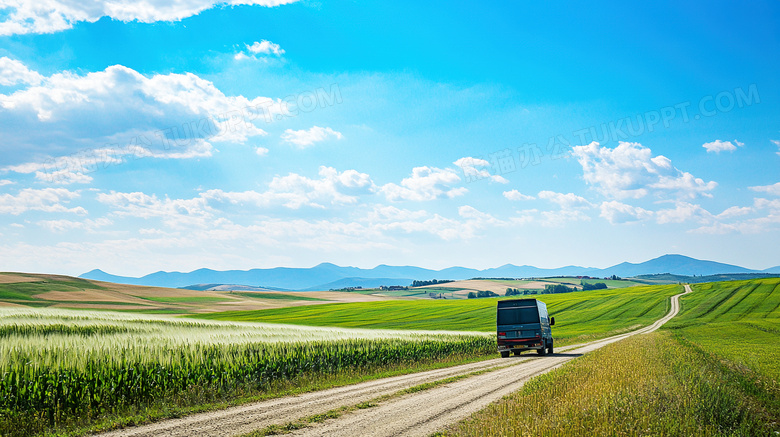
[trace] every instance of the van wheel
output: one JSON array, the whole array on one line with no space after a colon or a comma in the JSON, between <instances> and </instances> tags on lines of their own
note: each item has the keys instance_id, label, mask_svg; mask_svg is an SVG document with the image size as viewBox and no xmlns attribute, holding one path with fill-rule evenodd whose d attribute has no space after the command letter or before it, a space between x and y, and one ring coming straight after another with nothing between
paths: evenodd
<instances>
[{"instance_id":1,"label":"van wheel","mask_svg":"<svg viewBox=\"0 0 780 437\"><path fill-rule=\"evenodd\" d=\"M553 342L551 341L549 345L548 352L549 354L553 354L554 353Z\"/></svg>"},{"instance_id":2,"label":"van wheel","mask_svg":"<svg viewBox=\"0 0 780 437\"><path fill-rule=\"evenodd\" d=\"M540 349L537 350L538 354L541 355L546 355L547 353L547 349L546 345Z\"/></svg>"},{"instance_id":3,"label":"van wheel","mask_svg":"<svg viewBox=\"0 0 780 437\"><path fill-rule=\"evenodd\" d=\"M501 358L508 358L509 356L509 352L507 351L502 351L500 352Z\"/></svg>"}]
</instances>

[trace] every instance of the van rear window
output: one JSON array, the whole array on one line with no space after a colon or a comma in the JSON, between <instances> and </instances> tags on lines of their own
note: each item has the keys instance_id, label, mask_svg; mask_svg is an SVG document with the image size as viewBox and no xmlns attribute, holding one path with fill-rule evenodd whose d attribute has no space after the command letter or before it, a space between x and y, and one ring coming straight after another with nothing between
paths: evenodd
<instances>
[{"instance_id":1,"label":"van rear window","mask_svg":"<svg viewBox=\"0 0 780 437\"><path fill-rule=\"evenodd\" d=\"M536 307L515 307L511 308L498 309L497 316L497 325L512 325L532 323L540 323L538 312Z\"/></svg>"}]
</instances>

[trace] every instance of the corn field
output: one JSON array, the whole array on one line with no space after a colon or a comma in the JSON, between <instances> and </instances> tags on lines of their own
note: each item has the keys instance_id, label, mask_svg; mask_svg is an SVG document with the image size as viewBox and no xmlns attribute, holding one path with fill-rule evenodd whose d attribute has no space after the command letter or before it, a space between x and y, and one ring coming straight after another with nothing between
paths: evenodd
<instances>
[{"instance_id":1,"label":"corn field","mask_svg":"<svg viewBox=\"0 0 780 437\"><path fill-rule=\"evenodd\" d=\"M472 355L493 353L495 346L493 336L447 333L319 328L284 325L212 322L109 313L28 309L0 311L0 435L17 433L28 421L51 429L78 419L85 424L103 416L120 414L128 408L139 410L147 404L179 396L183 393L206 392L211 398L247 390L267 390L277 382L305 375L331 374L358 371L391 365L441 359L454 355Z\"/></svg>"}]
</instances>

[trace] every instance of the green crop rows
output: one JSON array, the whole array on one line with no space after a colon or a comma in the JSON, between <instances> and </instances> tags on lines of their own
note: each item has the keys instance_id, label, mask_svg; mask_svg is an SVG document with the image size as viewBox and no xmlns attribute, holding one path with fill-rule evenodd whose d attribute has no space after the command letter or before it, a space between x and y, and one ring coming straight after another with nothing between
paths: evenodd
<instances>
[{"instance_id":1,"label":"green crop rows","mask_svg":"<svg viewBox=\"0 0 780 437\"><path fill-rule=\"evenodd\" d=\"M397 364L404 365L456 356L470 356L493 353L494 339L486 335L362 330L209 322L103 312L28 310L0 310L0 435L31 435L52 428L83 426L103 417L139 410L156 403L178 402L187 397L195 404L253 391L266 391L277 383L306 375L342 374Z\"/></svg>"}]
</instances>

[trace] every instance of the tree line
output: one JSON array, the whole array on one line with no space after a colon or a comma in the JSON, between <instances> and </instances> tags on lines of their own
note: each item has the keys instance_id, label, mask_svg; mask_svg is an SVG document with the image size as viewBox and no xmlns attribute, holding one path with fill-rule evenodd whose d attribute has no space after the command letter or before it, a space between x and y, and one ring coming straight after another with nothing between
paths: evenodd
<instances>
[{"instance_id":1,"label":"tree line","mask_svg":"<svg viewBox=\"0 0 780 437\"><path fill-rule=\"evenodd\" d=\"M447 283L454 282L453 280L441 280L433 279L428 281L424 280L414 280L412 284L412 287L419 287L431 285L443 284Z\"/></svg>"}]
</instances>

